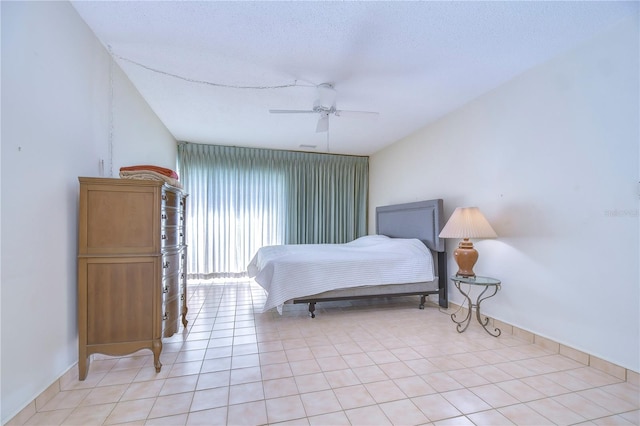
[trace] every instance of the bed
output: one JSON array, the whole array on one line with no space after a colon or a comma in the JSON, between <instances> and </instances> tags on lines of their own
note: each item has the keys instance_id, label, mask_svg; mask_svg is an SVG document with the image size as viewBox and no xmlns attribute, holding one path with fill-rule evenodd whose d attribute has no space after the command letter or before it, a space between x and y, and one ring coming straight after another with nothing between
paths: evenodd
<instances>
[{"instance_id":1,"label":"bed","mask_svg":"<svg viewBox=\"0 0 640 426\"><path fill-rule=\"evenodd\" d=\"M439 306L448 307L445 241L438 237L444 222L443 203L441 199L376 207L376 235L359 238L349 243L332 245L324 244L271 246L259 249L247 268L248 275L267 291L267 299L264 307L265 311L276 307L281 314L284 304L308 304L310 317L315 318L315 305L320 302L394 296L420 296L419 308L424 309L427 295L437 294Z\"/></svg>"}]
</instances>

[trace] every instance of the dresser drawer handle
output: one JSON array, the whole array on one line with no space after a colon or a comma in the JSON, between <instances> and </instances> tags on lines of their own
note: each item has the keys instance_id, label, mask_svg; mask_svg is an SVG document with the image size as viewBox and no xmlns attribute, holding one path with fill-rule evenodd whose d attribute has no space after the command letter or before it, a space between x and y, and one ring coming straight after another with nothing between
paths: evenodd
<instances>
[{"instance_id":1,"label":"dresser drawer handle","mask_svg":"<svg viewBox=\"0 0 640 426\"><path fill-rule=\"evenodd\" d=\"M161 217L161 219L165 220L167 219L167 215L166 214L162 214Z\"/></svg>"},{"instance_id":2,"label":"dresser drawer handle","mask_svg":"<svg viewBox=\"0 0 640 426\"><path fill-rule=\"evenodd\" d=\"M164 321L168 319L168 313L165 312L162 318L163 322Z\"/></svg>"},{"instance_id":3,"label":"dresser drawer handle","mask_svg":"<svg viewBox=\"0 0 640 426\"><path fill-rule=\"evenodd\" d=\"M164 288L163 286L163 293L167 293L169 292L169 288L165 286Z\"/></svg>"},{"instance_id":4,"label":"dresser drawer handle","mask_svg":"<svg viewBox=\"0 0 640 426\"><path fill-rule=\"evenodd\" d=\"M184 233L182 232L180 232L179 236L182 237L184 236Z\"/></svg>"},{"instance_id":5,"label":"dresser drawer handle","mask_svg":"<svg viewBox=\"0 0 640 426\"><path fill-rule=\"evenodd\" d=\"M167 261L163 263L163 267L164 269L169 268L170 263L171 262Z\"/></svg>"},{"instance_id":6,"label":"dresser drawer handle","mask_svg":"<svg viewBox=\"0 0 640 426\"><path fill-rule=\"evenodd\" d=\"M183 294L181 294L180 299L182 301L186 300L185 299L185 295Z\"/></svg>"},{"instance_id":7,"label":"dresser drawer handle","mask_svg":"<svg viewBox=\"0 0 640 426\"><path fill-rule=\"evenodd\" d=\"M168 237L164 234L162 234L161 239L166 240L167 238Z\"/></svg>"}]
</instances>

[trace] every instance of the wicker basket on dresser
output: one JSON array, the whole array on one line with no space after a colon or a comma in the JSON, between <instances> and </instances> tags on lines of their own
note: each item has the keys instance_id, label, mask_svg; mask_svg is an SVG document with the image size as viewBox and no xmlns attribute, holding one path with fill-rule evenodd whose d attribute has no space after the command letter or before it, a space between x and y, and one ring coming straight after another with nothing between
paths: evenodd
<instances>
[{"instance_id":1,"label":"wicker basket on dresser","mask_svg":"<svg viewBox=\"0 0 640 426\"><path fill-rule=\"evenodd\" d=\"M111 355L126 355L147 347L153 352L156 371L161 370L160 355L162 348L162 337L168 337L179 331L179 319L186 328L186 261L187 249L185 241L186 195L180 190L159 181L145 180L80 177L78 275L79 378L84 381L88 372L90 355L96 353Z\"/></svg>"}]
</instances>

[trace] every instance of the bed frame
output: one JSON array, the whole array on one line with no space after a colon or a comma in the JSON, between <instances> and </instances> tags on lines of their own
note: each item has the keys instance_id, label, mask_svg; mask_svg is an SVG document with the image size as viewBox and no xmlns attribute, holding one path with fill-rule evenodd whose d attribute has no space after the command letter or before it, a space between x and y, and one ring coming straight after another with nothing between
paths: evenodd
<instances>
[{"instance_id":1,"label":"bed frame","mask_svg":"<svg viewBox=\"0 0 640 426\"><path fill-rule=\"evenodd\" d=\"M322 293L293 300L289 302L295 304L308 303L310 316L315 319L315 304L320 302L369 298L417 295L421 296L419 308L424 309L426 298L428 294L439 294L439 305L444 308L448 308L447 275L447 259L444 240L438 236L444 223L443 199L376 207L376 234L397 238L418 238L432 251L436 260L436 276L433 282L428 282L359 287L333 290Z\"/></svg>"}]
</instances>

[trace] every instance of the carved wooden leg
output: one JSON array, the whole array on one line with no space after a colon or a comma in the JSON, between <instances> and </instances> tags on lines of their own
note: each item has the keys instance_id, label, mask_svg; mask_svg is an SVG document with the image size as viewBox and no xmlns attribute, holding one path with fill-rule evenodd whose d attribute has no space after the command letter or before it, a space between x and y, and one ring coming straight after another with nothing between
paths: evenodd
<instances>
[{"instance_id":1,"label":"carved wooden leg","mask_svg":"<svg viewBox=\"0 0 640 426\"><path fill-rule=\"evenodd\" d=\"M186 315L188 311L188 307L184 304L182 310L182 323L185 328L187 327L188 322L186 319Z\"/></svg>"},{"instance_id":2,"label":"carved wooden leg","mask_svg":"<svg viewBox=\"0 0 640 426\"><path fill-rule=\"evenodd\" d=\"M154 355L154 364L156 371L158 374L161 370L162 365L159 358L160 358L160 354L162 349L162 343L161 339L157 339L153 341L152 346L152 351Z\"/></svg>"},{"instance_id":3,"label":"carved wooden leg","mask_svg":"<svg viewBox=\"0 0 640 426\"><path fill-rule=\"evenodd\" d=\"M316 302L310 302L309 305L309 312L312 318L315 318L315 313L314 315L315 310L315 306Z\"/></svg>"}]
</instances>

